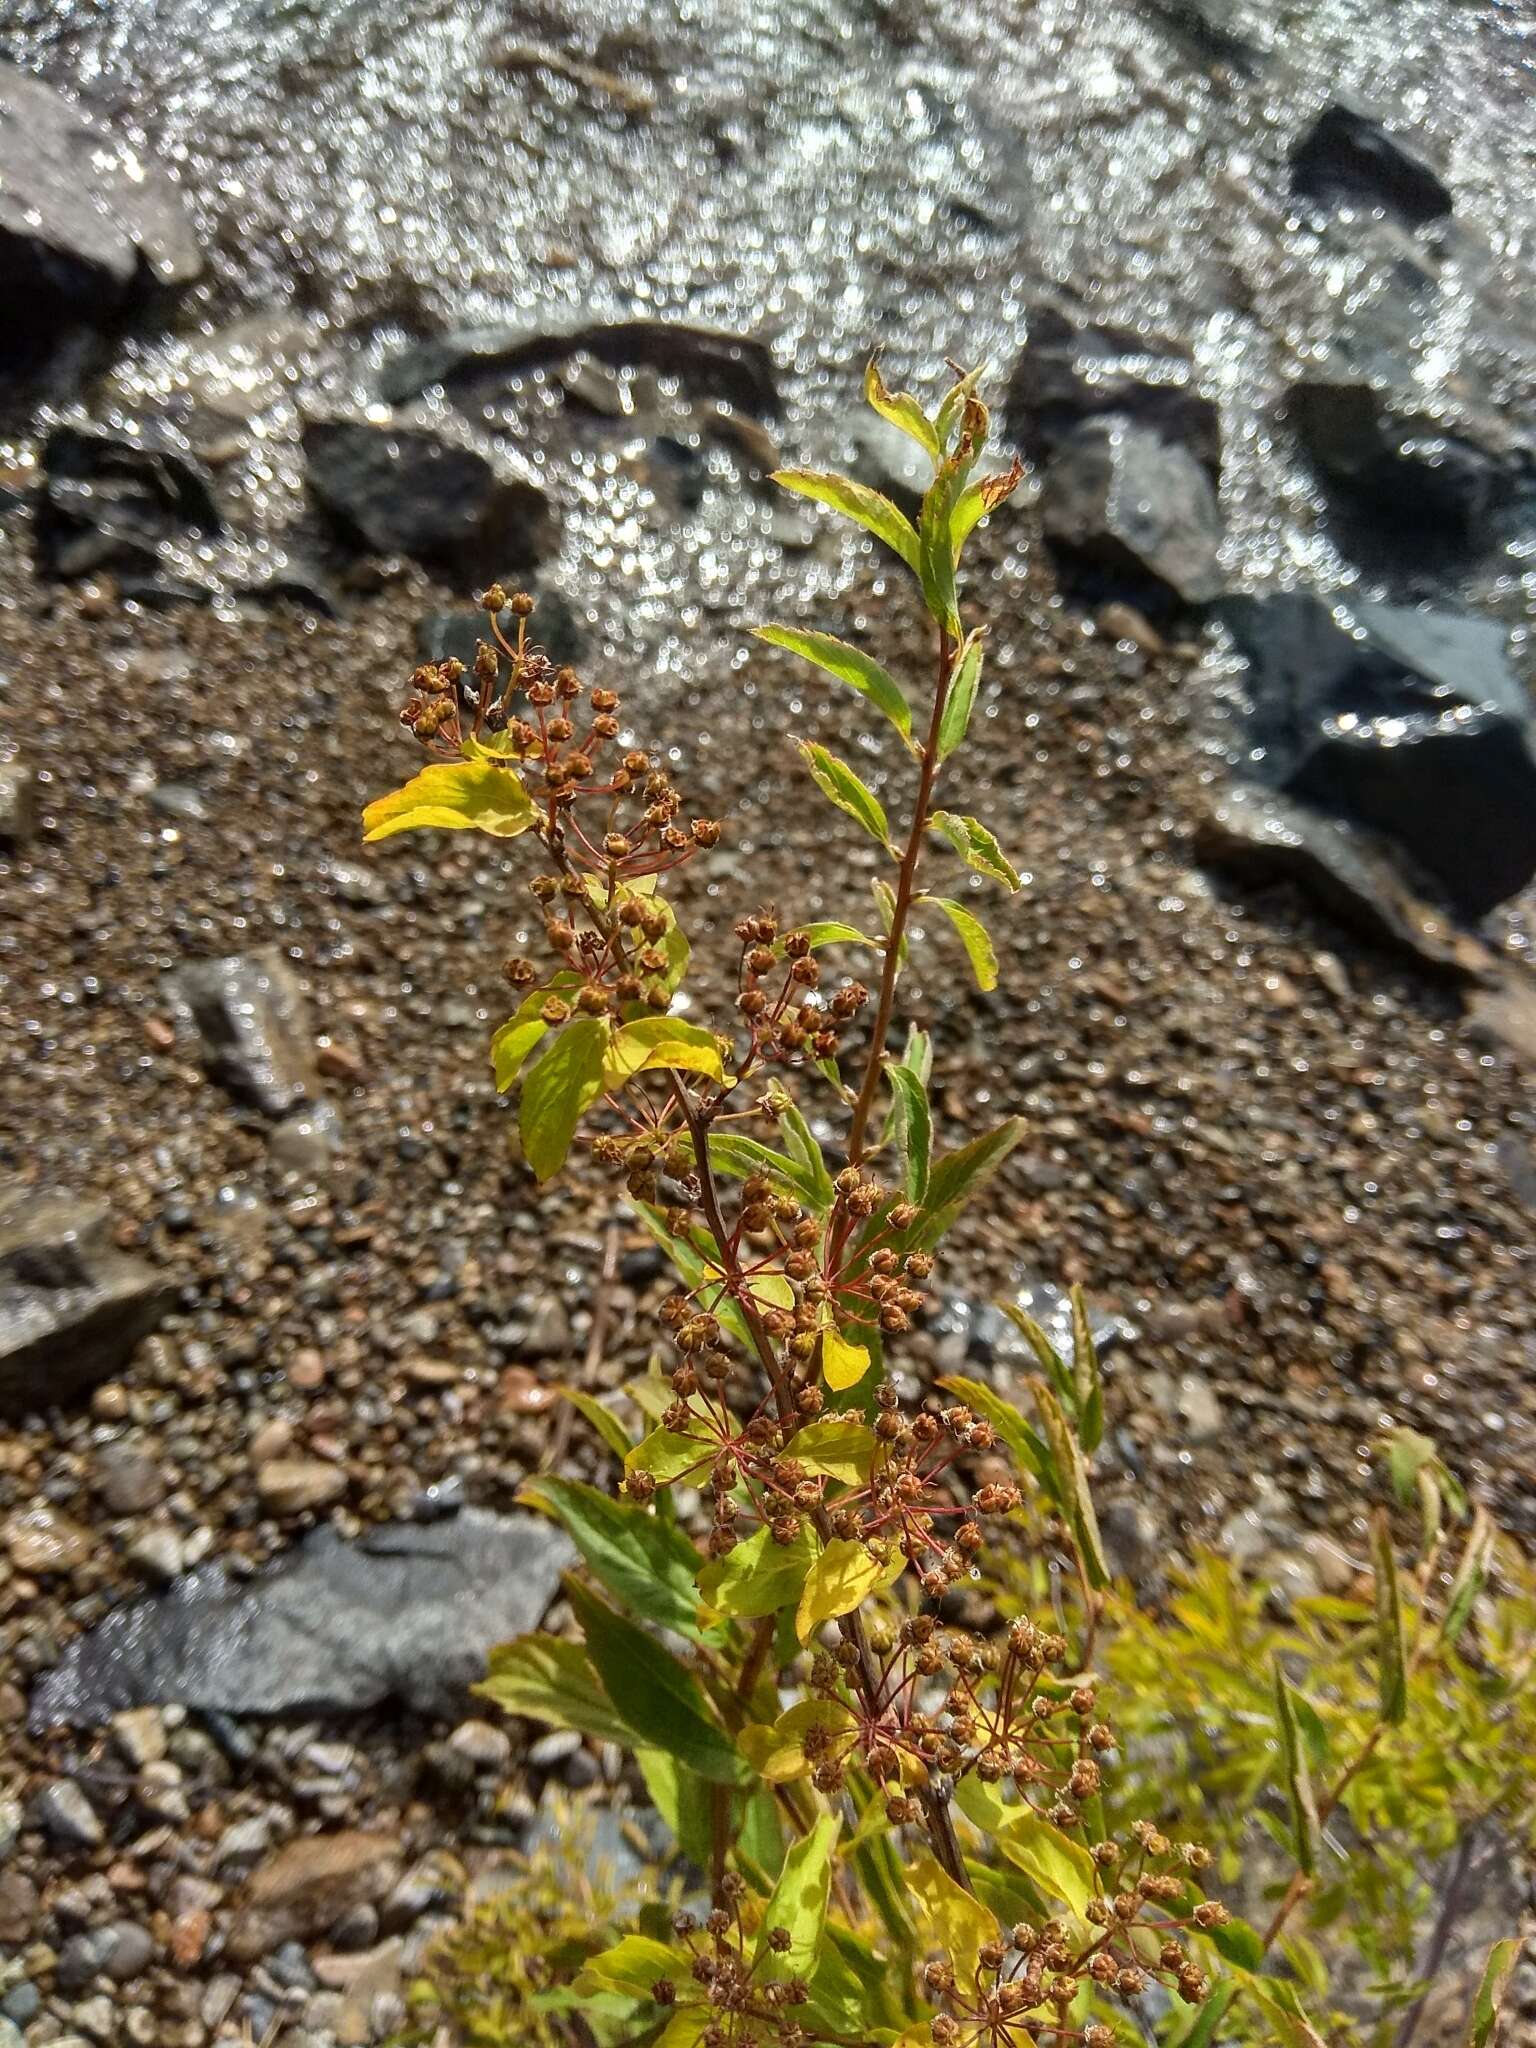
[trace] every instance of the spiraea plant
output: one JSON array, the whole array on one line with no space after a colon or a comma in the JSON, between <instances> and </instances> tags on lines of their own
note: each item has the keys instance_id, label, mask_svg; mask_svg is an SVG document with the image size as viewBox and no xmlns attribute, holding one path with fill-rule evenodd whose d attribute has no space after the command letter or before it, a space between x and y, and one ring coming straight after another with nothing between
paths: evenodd
<instances>
[{"instance_id":1,"label":"spiraea plant","mask_svg":"<svg viewBox=\"0 0 1536 2048\"><path fill-rule=\"evenodd\" d=\"M569 1394L623 1472L612 1491L551 1474L526 1496L566 1526L586 1566L566 1583L574 1633L529 1635L495 1653L484 1691L509 1712L622 1745L697 1880L684 1910L653 1905L562 1948L564 1979L530 1991L542 2038L733 2048L888 2042L1102 2048L1155 2033L1196 2045L1265 1962L1265 1941L1201 1890L1210 1852L1141 1815L1117 1829L1111 1793L1118 1741L1091 1666L1108 1581L1086 1475L1104 1423L1097 1362L1080 1300L1070 1359L1023 1319L1041 1366L1028 1419L979 1382L952 1381L904 1404L889 1362L928 1299L944 1234L1024 1134L1018 1120L946 1147L930 1099L931 1040L901 1018L902 976L920 903L949 918L983 990L996 986L997 958L982 920L934 877L943 864L1010 892L1019 880L988 824L944 803L978 698L985 638L966 621L957 577L968 535L1020 482L1019 465L985 469L989 422L974 375L960 375L933 413L869 369L867 400L925 452L934 474L915 523L882 494L840 476L791 469L776 481L866 528L911 571L931 649L910 691L862 650L824 632L766 626L759 637L804 658L892 726L911 759L911 810L896 820L855 770L819 743L797 743L809 778L885 855L877 932L743 904L731 930L735 1007L707 1023L679 1011L691 957L667 881L724 828L691 812L658 747L630 731L619 697L547 657L527 597L485 591L486 632L471 671L450 660L417 669L402 721L435 759L364 815L369 839L427 826L527 838L544 947L505 963L516 1007L490 1043L498 1087L518 1090L522 1157L541 1181L581 1142L615 1180L669 1258L677 1283L661 1309L659 1361L627 1390L643 1434L579 1388ZM1039 1612L982 1635L955 1624L956 1600L996 1544L1044 1547L1057 1564ZM1275 2008L1297 2042L1316 2042L1289 1984ZM872 988L835 964L851 956L879 961Z\"/></svg>"}]
</instances>

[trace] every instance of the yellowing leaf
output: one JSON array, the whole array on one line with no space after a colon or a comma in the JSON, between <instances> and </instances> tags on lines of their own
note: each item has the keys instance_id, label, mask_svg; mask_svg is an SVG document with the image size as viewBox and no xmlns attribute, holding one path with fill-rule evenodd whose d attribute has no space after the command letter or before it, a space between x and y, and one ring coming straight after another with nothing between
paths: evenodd
<instances>
[{"instance_id":1,"label":"yellowing leaf","mask_svg":"<svg viewBox=\"0 0 1536 2048\"><path fill-rule=\"evenodd\" d=\"M616 1946L597 1955L586 1964L577 1981L577 1991L601 1988L620 1991L639 1998L650 1999L656 1982L662 1980L675 1981L680 1974L675 1953L663 1944L645 1936L631 1934L624 1937Z\"/></svg>"},{"instance_id":2,"label":"yellowing leaf","mask_svg":"<svg viewBox=\"0 0 1536 2048\"><path fill-rule=\"evenodd\" d=\"M823 1475L846 1485L858 1485L868 1480L877 1446L873 1431L857 1417L831 1417L807 1425L796 1433L787 1452L810 1473Z\"/></svg>"},{"instance_id":3,"label":"yellowing leaf","mask_svg":"<svg viewBox=\"0 0 1536 2048\"><path fill-rule=\"evenodd\" d=\"M702 1435L690 1435L664 1428L659 1428L649 1433L639 1444L625 1454L625 1473L640 1471L649 1475L660 1483L670 1482L712 1460L718 1447L714 1439Z\"/></svg>"},{"instance_id":4,"label":"yellowing leaf","mask_svg":"<svg viewBox=\"0 0 1536 2048\"><path fill-rule=\"evenodd\" d=\"M834 805L861 824L880 844L889 847L889 828L885 810L873 793L853 770L818 743L797 740L796 744L810 770L813 780Z\"/></svg>"},{"instance_id":5,"label":"yellowing leaf","mask_svg":"<svg viewBox=\"0 0 1536 2048\"><path fill-rule=\"evenodd\" d=\"M761 1776L770 1784L786 1783L805 1774L810 1767L804 1751L804 1736L815 1727L844 1733L854 1727L851 1711L835 1702L817 1699L802 1701L785 1712L772 1724L750 1724L738 1735L738 1746Z\"/></svg>"},{"instance_id":6,"label":"yellowing leaf","mask_svg":"<svg viewBox=\"0 0 1536 2048\"><path fill-rule=\"evenodd\" d=\"M939 811L932 814L927 821L929 828L938 832L970 868L1002 883L1011 891L1017 891L1021 884L1019 875L1001 851L994 835L975 818Z\"/></svg>"},{"instance_id":7,"label":"yellowing leaf","mask_svg":"<svg viewBox=\"0 0 1536 2048\"><path fill-rule=\"evenodd\" d=\"M796 1630L802 1643L827 1621L852 1611L873 1591L894 1581L904 1567L905 1559L894 1547L885 1557L870 1551L860 1540L839 1538L829 1543L808 1574L797 1609Z\"/></svg>"},{"instance_id":8,"label":"yellowing leaf","mask_svg":"<svg viewBox=\"0 0 1536 2048\"><path fill-rule=\"evenodd\" d=\"M909 705L898 684L877 661L842 640L825 633L767 625L754 629L757 638L798 654L859 691L894 724L904 738L911 739L912 719Z\"/></svg>"},{"instance_id":9,"label":"yellowing leaf","mask_svg":"<svg viewBox=\"0 0 1536 2048\"><path fill-rule=\"evenodd\" d=\"M774 1612L796 1600L819 1547L819 1540L809 1524L803 1522L792 1543L778 1544L766 1524L720 1559L705 1564L696 1577L701 1597L713 1611L728 1618L753 1619Z\"/></svg>"},{"instance_id":10,"label":"yellowing leaf","mask_svg":"<svg viewBox=\"0 0 1536 2048\"><path fill-rule=\"evenodd\" d=\"M939 437L935 427L915 397L908 393L892 393L885 384L876 359L872 358L866 368L864 390L865 401L882 417L912 438L937 465L941 457Z\"/></svg>"},{"instance_id":11,"label":"yellowing leaf","mask_svg":"<svg viewBox=\"0 0 1536 2048\"><path fill-rule=\"evenodd\" d=\"M878 492L840 475L800 469L773 471L771 480L789 491L824 504L856 522L892 548L915 574L919 570L918 536L911 523L893 502Z\"/></svg>"},{"instance_id":12,"label":"yellowing leaf","mask_svg":"<svg viewBox=\"0 0 1536 2048\"><path fill-rule=\"evenodd\" d=\"M974 1981L980 1948L997 1939L998 1926L992 1913L944 1872L932 1857L920 1857L906 1869L906 1884L917 1901L929 1936L951 1963L960 1983L968 1986Z\"/></svg>"},{"instance_id":13,"label":"yellowing leaf","mask_svg":"<svg viewBox=\"0 0 1536 2048\"><path fill-rule=\"evenodd\" d=\"M615 1089L639 1072L658 1069L695 1071L717 1081L724 1080L720 1047L714 1036L703 1028L669 1016L646 1017L620 1027L612 1038L603 1065L604 1088Z\"/></svg>"},{"instance_id":14,"label":"yellowing leaf","mask_svg":"<svg viewBox=\"0 0 1536 2048\"><path fill-rule=\"evenodd\" d=\"M484 761L430 764L398 790L369 804L363 813L364 841L377 841L402 831L424 828L476 829L498 837L514 837L530 828L536 813L521 779L512 771Z\"/></svg>"},{"instance_id":15,"label":"yellowing leaf","mask_svg":"<svg viewBox=\"0 0 1536 2048\"><path fill-rule=\"evenodd\" d=\"M932 903L946 914L962 941L979 989L984 992L994 991L998 982L998 964L990 936L979 919L954 900L926 895L922 900Z\"/></svg>"},{"instance_id":16,"label":"yellowing leaf","mask_svg":"<svg viewBox=\"0 0 1536 2048\"><path fill-rule=\"evenodd\" d=\"M822 1370L827 1385L837 1392L842 1392L858 1384L869 1370L871 1359L868 1349L845 1338L833 1324L825 1329L822 1336Z\"/></svg>"},{"instance_id":17,"label":"yellowing leaf","mask_svg":"<svg viewBox=\"0 0 1536 2048\"><path fill-rule=\"evenodd\" d=\"M611 1030L605 1019L580 1018L564 1026L554 1043L533 1068L524 1084L520 1107L520 1128L526 1162L540 1181L546 1180L562 1166L580 1117L602 1087L603 1064Z\"/></svg>"},{"instance_id":18,"label":"yellowing leaf","mask_svg":"<svg viewBox=\"0 0 1536 2048\"><path fill-rule=\"evenodd\" d=\"M547 1034L550 1027L540 1016L524 1019L514 1017L498 1028L491 1041L490 1050L496 1086L502 1093L511 1086L529 1056Z\"/></svg>"}]
</instances>

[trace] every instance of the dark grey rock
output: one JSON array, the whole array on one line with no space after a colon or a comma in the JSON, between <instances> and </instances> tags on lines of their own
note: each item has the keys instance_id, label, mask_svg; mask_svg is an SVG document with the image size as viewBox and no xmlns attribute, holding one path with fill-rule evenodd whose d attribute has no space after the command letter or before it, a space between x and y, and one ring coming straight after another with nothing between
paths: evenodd
<instances>
[{"instance_id":1,"label":"dark grey rock","mask_svg":"<svg viewBox=\"0 0 1536 2048\"><path fill-rule=\"evenodd\" d=\"M403 403L437 384L449 388L568 359L579 352L615 367L647 366L677 379L689 396L722 399L752 413L775 413L779 403L771 352L761 341L693 323L655 319L595 321L580 312L567 320L466 328L415 343L386 362L380 377L380 392L391 405Z\"/></svg>"},{"instance_id":2,"label":"dark grey rock","mask_svg":"<svg viewBox=\"0 0 1536 2048\"><path fill-rule=\"evenodd\" d=\"M1406 358L1374 351L1361 362L1297 379L1286 396L1283 413L1330 492L1330 505L1389 556L1407 546L1413 561L1446 562L1495 544L1516 517L1521 498L1536 485L1536 464L1495 416L1466 405L1442 406L1427 402Z\"/></svg>"},{"instance_id":3,"label":"dark grey rock","mask_svg":"<svg viewBox=\"0 0 1536 2048\"><path fill-rule=\"evenodd\" d=\"M120 1369L139 1340L155 1328L171 1304L172 1291L153 1268L112 1245L106 1205L81 1202L67 1195L20 1190L0 1197L0 1415L20 1416L67 1402Z\"/></svg>"},{"instance_id":4,"label":"dark grey rock","mask_svg":"<svg viewBox=\"0 0 1536 2048\"><path fill-rule=\"evenodd\" d=\"M489 639L487 615L481 610L467 608L426 613L416 625L417 650L424 661L439 661L452 657L472 668L478 641ZM572 605L559 591L532 589L536 608L527 626L530 639L543 647L557 663L578 663L584 650L585 636ZM516 621L509 609L500 615L497 622L504 637L515 644Z\"/></svg>"},{"instance_id":5,"label":"dark grey rock","mask_svg":"<svg viewBox=\"0 0 1536 2048\"><path fill-rule=\"evenodd\" d=\"M147 1929L131 1921L118 1921L105 1930L112 1943L104 1964L106 1973L116 1983L125 1984L140 1976L153 1960L156 1953L156 1943Z\"/></svg>"},{"instance_id":6,"label":"dark grey rock","mask_svg":"<svg viewBox=\"0 0 1536 2048\"><path fill-rule=\"evenodd\" d=\"M346 540L384 554L405 554L463 580L483 581L537 561L553 541L554 521L547 496L537 484L524 477L501 476L485 456L422 428L341 420L310 423L303 431L303 447L311 490Z\"/></svg>"},{"instance_id":7,"label":"dark grey rock","mask_svg":"<svg viewBox=\"0 0 1536 2048\"><path fill-rule=\"evenodd\" d=\"M1027 342L1012 373L1005 401L1006 423L1036 461L1049 455L1084 423L1110 414L1123 417L1170 443L1187 449L1213 476L1219 474L1221 446L1219 408L1195 389L1193 368L1187 355L1173 342L1128 326L1073 320L1049 306L1031 314Z\"/></svg>"},{"instance_id":8,"label":"dark grey rock","mask_svg":"<svg viewBox=\"0 0 1536 2048\"><path fill-rule=\"evenodd\" d=\"M1249 663L1252 740L1265 763L1264 778L1290 794L1389 837L1460 915L1479 918L1536 875L1536 734L1527 693L1509 664L1505 628L1467 613L1354 601L1347 605L1300 592L1229 600L1220 614Z\"/></svg>"},{"instance_id":9,"label":"dark grey rock","mask_svg":"<svg viewBox=\"0 0 1536 2048\"><path fill-rule=\"evenodd\" d=\"M47 352L59 323L98 323L121 307L140 283L178 284L194 277L201 268L201 254L176 183L164 170L140 157L83 107L30 74L0 63L0 306L0 361L27 361Z\"/></svg>"},{"instance_id":10,"label":"dark grey rock","mask_svg":"<svg viewBox=\"0 0 1536 2048\"><path fill-rule=\"evenodd\" d=\"M1379 837L1280 793L1257 785L1237 783L1219 793L1196 829L1195 852L1201 861L1254 884L1293 883L1347 924L1436 970L1458 976L1479 974L1485 961L1482 951L1457 930L1449 914L1419 897L1405 879L1392 849Z\"/></svg>"},{"instance_id":11,"label":"dark grey rock","mask_svg":"<svg viewBox=\"0 0 1536 2048\"><path fill-rule=\"evenodd\" d=\"M29 841L35 828L35 778L29 765L18 756L0 762L0 847L15 849L22 847Z\"/></svg>"},{"instance_id":12,"label":"dark grey rock","mask_svg":"<svg viewBox=\"0 0 1536 2048\"><path fill-rule=\"evenodd\" d=\"M234 1095L270 1116L282 1117L303 1100L318 1093L312 1041L304 1000L294 971L276 948L243 955L191 962L166 977L167 993L199 1031L207 1071Z\"/></svg>"},{"instance_id":13,"label":"dark grey rock","mask_svg":"<svg viewBox=\"0 0 1536 2048\"><path fill-rule=\"evenodd\" d=\"M154 575L167 542L183 544L224 531L210 476L167 431L148 428L135 435L73 425L56 427L46 441L42 454L43 486L35 524L35 542L40 571L51 576L76 577L105 567Z\"/></svg>"},{"instance_id":14,"label":"dark grey rock","mask_svg":"<svg viewBox=\"0 0 1536 2048\"><path fill-rule=\"evenodd\" d=\"M1454 199L1449 187L1416 151L1364 113L1337 103L1326 108L1292 151L1293 188L1298 195L1328 209L1351 204L1384 210L1412 229L1450 213Z\"/></svg>"},{"instance_id":15,"label":"dark grey rock","mask_svg":"<svg viewBox=\"0 0 1536 2048\"><path fill-rule=\"evenodd\" d=\"M231 1714L350 1713L391 1699L417 1711L446 1716L463 1713L467 1687L481 1676L491 1647L537 1625L574 1554L565 1536L538 1517L469 1510L436 1524L388 1524L351 1543L324 1527L256 1579L235 1585L216 1564L192 1573L166 1594L120 1608L70 1648L37 1688L32 1705L33 1727L98 1724L125 1707L160 1702Z\"/></svg>"},{"instance_id":16,"label":"dark grey rock","mask_svg":"<svg viewBox=\"0 0 1536 2048\"><path fill-rule=\"evenodd\" d=\"M98 1928L73 1934L63 1944L59 1951L56 1973L57 1986L67 1996L76 1997L84 1991L106 1967L115 1945L112 1931L107 1928Z\"/></svg>"},{"instance_id":17,"label":"dark grey rock","mask_svg":"<svg viewBox=\"0 0 1536 2048\"><path fill-rule=\"evenodd\" d=\"M1080 426L1057 446L1045 473L1041 504L1043 529L1054 542L1112 581L1113 587L1139 593L1149 584L1187 603L1205 603L1223 587L1217 560L1222 528L1216 495L1207 472L1192 454L1125 418L1107 415Z\"/></svg>"}]
</instances>

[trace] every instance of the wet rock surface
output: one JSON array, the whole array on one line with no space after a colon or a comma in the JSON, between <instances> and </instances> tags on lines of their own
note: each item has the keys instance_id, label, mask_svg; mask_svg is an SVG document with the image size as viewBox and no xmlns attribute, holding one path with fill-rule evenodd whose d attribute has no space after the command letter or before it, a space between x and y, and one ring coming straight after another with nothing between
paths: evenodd
<instances>
[{"instance_id":1,"label":"wet rock surface","mask_svg":"<svg viewBox=\"0 0 1536 2048\"><path fill-rule=\"evenodd\" d=\"M1264 599L1235 598L1223 606L1223 617L1250 663L1253 740L1268 773L1285 790L1388 836L1461 914L1475 919L1518 892L1536 873L1536 727L1527 690L1510 665L1505 634L1499 624L1464 613L1354 601L1334 604L1297 592Z\"/></svg>"},{"instance_id":2,"label":"wet rock surface","mask_svg":"<svg viewBox=\"0 0 1536 2048\"><path fill-rule=\"evenodd\" d=\"M1043 530L1075 566L1096 571L1112 590L1151 588L1189 605L1212 599L1223 586L1218 557L1222 529L1218 504L1209 476L1192 455L1121 415L1104 415L1076 428L1057 445L1044 474L1041 505Z\"/></svg>"},{"instance_id":3,"label":"wet rock surface","mask_svg":"<svg viewBox=\"0 0 1536 2048\"><path fill-rule=\"evenodd\" d=\"M1324 110L1298 143L1292 155L1293 183L1298 195L1326 207L1345 205L1385 209L1410 228L1419 228L1451 212L1453 201L1452 191L1412 144L1357 108L1334 104Z\"/></svg>"},{"instance_id":4,"label":"wet rock surface","mask_svg":"<svg viewBox=\"0 0 1536 2048\"><path fill-rule=\"evenodd\" d=\"M484 456L423 429L332 420L307 426L302 439L311 488L344 536L384 554L400 553L432 563L470 583L536 561L547 546L552 518L544 493L531 481L502 477Z\"/></svg>"},{"instance_id":5,"label":"wet rock surface","mask_svg":"<svg viewBox=\"0 0 1536 2048\"><path fill-rule=\"evenodd\" d=\"M164 1277L142 1259L122 1253L111 1242L107 1206L56 1194L14 1191L0 1196L0 1415L15 1416L66 1404L126 1363L138 1341L155 1328L171 1303L171 1290Z\"/></svg>"},{"instance_id":6,"label":"wet rock surface","mask_svg":"<svg viewBox=\"0 0 1536 2048\"><path fill-rule=\"evenodd\" d=\"M1049 455L1086 422L1112 416L1128 419L1170 444L1187 449L1214 476L1220 471L1221 418L1216 404L1197 389L1195 370L1187 354L1167 337L1126 325L1075 320L1057 308L1043 307L1030 316L1027 342L1017 359L1005 397L1006 424L1035 458Z\"/></svg>"},{"instance_id":7,"label":"wet rock surface","mask_svg":"<svg viewBox=\"0 0 1536 2048\"><path fill-rule=\"evenodd\" d=\"M436 1523L385 1526L352 1543L322 1528L290 1556L247 1585L232 1585L217 1566L206 1567L160 1597L119 1610L71 1651L33 1699L35 1725L97 1725L124 1709L167 1703L232 1714L351 1713L391 1700L424 1714L450 1715L463 1707L491 1646L537 1626L574 1554L565 1538L539 1518L467 1511Z\"/></svg>"},{"instance_id":8,"label":"wet rock surface","mask_svg":"<svg viewBox=\"0 0 1536 2048\"><path fill-rule=\"evenodd\" d=\"M0 64L0 287L8 303L0 336L0 362L31 361L57 343L56 321L97 322L120 307L141 278L167 285L187 282L201 269L201 253L176 181L163 167L142 161L129 144L77 101L9 63Z\"/></svg>"},{"instance_id":9,"label":"wet rock surface","mask_svg":"<svg viewBox=\"0 0 1536 2048\"><path fill-rule=\"evenodd\" d=\"M39 564L45 574L75 578L105 567L154 573L167 542L185 543L222 532L222 523L209 475L165 434L146 432L131 436L66 425L52 432L43 450L44 488L34 528Z\"/></svg>"}]
</instances>

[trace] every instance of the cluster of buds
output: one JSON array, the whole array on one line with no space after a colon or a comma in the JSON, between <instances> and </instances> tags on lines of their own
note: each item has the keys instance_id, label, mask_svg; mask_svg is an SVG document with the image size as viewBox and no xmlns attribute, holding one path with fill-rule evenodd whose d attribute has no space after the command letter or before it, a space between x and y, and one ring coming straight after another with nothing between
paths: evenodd
<instances>
[{"instance_id":1,"label":"cluster of buds","mask_svg":"<svg viewBox=\"0 0 1536 2048\"><path fill-rule=\"evenodd\" d=\"M676 1979L662 1978L653 1983L651 1997L663 2007L703 2003L707 2016L697 2038L707 2048L742 2048L748 2042L776 2042L783 2048L799 2048L812 2037L795 2015L809 2000L809 1985L784 1965L793 1943L788 1929L775 1926L750 1939L740 1913L748 1888L736 1873L727 1873L720 1882L716 1905L701 1922L692 1912L682 1911L673 1916L673 1934L688 1957L691 1988L703 1994L702 2000L687 1997Z\"/></svg>"},{"instance_id":2,"label":"cluster of buds","mask_svg":"<svg viewBox=\"0 0 1536 2048\"><path fill-rule=\"evenodd\" d=\"M1109 2048L1141 2038L1140 2030L1128 2036L1106 2021L1072 2024L1067 2014L1086 1984L1102 2003L1135 2004L1155 1985L1195 2006L1205 1999L1209 1985L1181 1937L1222 1925L1229 1915L1217 1902L1201 1898L1194 1878L1211 1863L1209 1852L1197 1844L1175 1845L1148 1823L1138 1823L1129 1847L1105 1840L1091 1850L1102 1888L1083 1913L1088 1927L1073 1933L1064 1923L1021 1924L980 1949L975 1971L963 1981L949 1961L932 1961L924 1968L924 1988L941 2009L931 2024L935 2048L1013 2048L1013 2044L1076 2044L1076 2048Z\"/></svg>"},{"instance_id":3,"label":"cluster of buds","mask_svg":"<svg viewBox=\"0 0 1536 2048\"><path fill-rule=\"evenodd\" d=\"M741 944L737 1006L752 1030L754 1055L766 1062L789 1066L837 1057L845 1029L870 1000L870 991L859 981L845 981L825 999L821 993L822 971L815 958L810 934L794 929L780 937L777 919L769 912L738 919L733 931Z\"/></svg>"}]
</instances>

